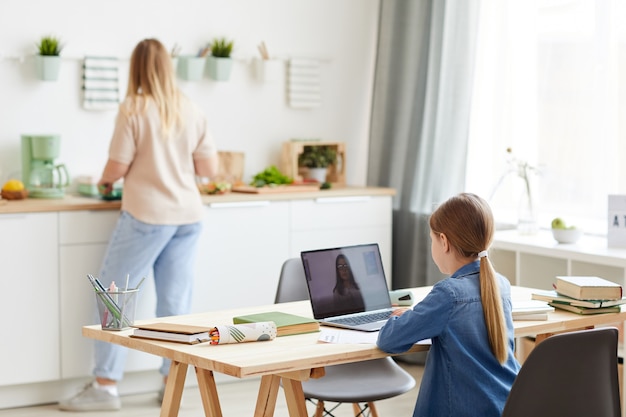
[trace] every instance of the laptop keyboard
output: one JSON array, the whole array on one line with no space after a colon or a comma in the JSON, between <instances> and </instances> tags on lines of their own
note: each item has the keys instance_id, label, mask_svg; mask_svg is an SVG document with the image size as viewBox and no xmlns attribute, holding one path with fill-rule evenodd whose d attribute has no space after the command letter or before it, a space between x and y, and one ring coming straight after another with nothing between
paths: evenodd
<instances>
[{"instance_id":1,"label":"laptop keyboard","mask_svg":"<svg viewBox=\"0 0 626 417\"><path fill-rule=\"evenodd\" d=\"M365 314L356 316L338 318L327 320L329 322L346 325L358 325L370 323L379 321L386 320L391 316L392 311L384 311L378 312Z\"/></svg>"}]
</instances>

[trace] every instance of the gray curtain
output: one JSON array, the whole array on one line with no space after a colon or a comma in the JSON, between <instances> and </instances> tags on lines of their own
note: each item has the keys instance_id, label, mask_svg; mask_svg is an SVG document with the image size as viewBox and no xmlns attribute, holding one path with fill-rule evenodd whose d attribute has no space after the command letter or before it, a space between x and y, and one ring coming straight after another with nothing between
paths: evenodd
<instances>
[{"instance_id":1,"label":"gray curtain","mask_svg":"<svg viewBox=\"0 0 626 417\"><path fill-rule=\"evenodd\" d=\"M470 110L479 0L381 0L378 49L373 101L368 169L368 184L395 188L397 193L394 199L393 226L393 289L427 285L431 285L443 277L431 260L428 220L433 206L464 190L464 186Z\"/></svg>"}]
</instances>

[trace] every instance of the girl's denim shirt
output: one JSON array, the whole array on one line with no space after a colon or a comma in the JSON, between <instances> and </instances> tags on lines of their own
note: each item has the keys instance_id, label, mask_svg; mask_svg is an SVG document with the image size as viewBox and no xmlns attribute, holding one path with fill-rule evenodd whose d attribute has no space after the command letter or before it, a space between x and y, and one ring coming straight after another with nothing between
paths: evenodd
<instances>
[{"instance_id":1,"label":"girl's denim shirt","mask_svg":"<svg viewBox=\"0 0 626 417\"><path fill-rule=\"evenodd\" d=\"M497 274L507 328L509 353L507 361L501 365L494 356L489 345L481 301L479 281L479 260L462 267L451 276L437 283L425 299L399 317L393 317L380 331L377 344L383 351L390 353L404 353L420 340L431 339L432 345L429 351L413 416L479 416L483 417L500 416L512 385L520 367L514 355L514 331L511 310L510 284L506 278Z\"/></svg>"}]
</instances>

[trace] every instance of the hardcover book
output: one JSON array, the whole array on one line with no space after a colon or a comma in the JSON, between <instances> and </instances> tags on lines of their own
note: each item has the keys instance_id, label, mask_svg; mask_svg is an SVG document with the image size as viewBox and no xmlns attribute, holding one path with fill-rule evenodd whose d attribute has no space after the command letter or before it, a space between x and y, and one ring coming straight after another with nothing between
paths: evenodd
<instances>
[{"instance_id":1,"label":"hardcover book","mask_svg":"<svg viewBox=\"0 0 626 417\"><path fill-rule=\"evenodd\" d=\"M193 344L209 341L210 337L209 334L212 328L210 327L198 326L172 323L158 322L149 324L137 325L130 337L136 337L175 342Z\"/></svg>"},{"instance_id":2,"label":"hardcover book","mask_svg":"<svg viewBox=\"0 0 626 417\"><path fill-rule=\"evenodd\" d=\"M620 300L622 297L622 287L618 284L596 276L556 276L556 290L559 294L581 300Z\"/></svg>"},{"instance_id":3,"label":"hardcover book","mask_svg":"<svg viewBox=\"0 0 626 417\"><path fill-rule=\"evenodd\" d=\"M580 300L557 293L557 291L546 291L536 290L531 296L533 300L544 301L550 303L556 303L567 304L580 307L593 308L607 307L626 304L626 297L616 300Z\"/></svg>"},{"instance_id":4,"label":"hardcover book","mask_svg":"<svg viewBox=\"0 0 626 417\"><path fill-rule=\"evenodd\" d=\"M572 312L583 315L597 314L608 313L617 313L621 311L621 307L619 306L604 307L596 308L588 308L571 305L567 304L557 303L548 303L552 306L556 308Z\"/></svg>"},{"instance_id":5,"label":"hardcover book","mask_svg":"<svg viewBox=\"0 0 626 417\"><path fill-rule=\"evenodd\" d=\"M274 311L272 312L260 313L233 317L233 324L247 323L264 322L270 321L275 323L277 328L277 336L283 336L295 334L316 332L319 331L320 326L318 321L312 318L286 313Z\"/></svg>"}]
</instances>

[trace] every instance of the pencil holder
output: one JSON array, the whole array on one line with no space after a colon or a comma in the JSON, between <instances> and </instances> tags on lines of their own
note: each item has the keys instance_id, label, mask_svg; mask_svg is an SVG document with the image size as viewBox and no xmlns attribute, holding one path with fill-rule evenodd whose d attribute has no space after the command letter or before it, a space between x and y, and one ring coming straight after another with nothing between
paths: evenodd
<instances>
[{"instance_id":1,"label":"pencil holder","mask_svg":"<svg viewBox=\"0 0 626 417\"><path fill-rule=\"evenodd\" d=\"M134 324L135 311L138 288L132 290L111 292L109 291L101 291L97 290L95 294L102 330L120 331L130 327Z\"/></svg>"}]
</instances>

